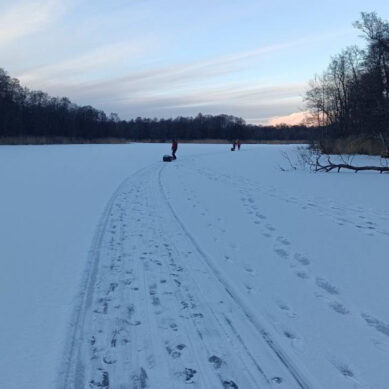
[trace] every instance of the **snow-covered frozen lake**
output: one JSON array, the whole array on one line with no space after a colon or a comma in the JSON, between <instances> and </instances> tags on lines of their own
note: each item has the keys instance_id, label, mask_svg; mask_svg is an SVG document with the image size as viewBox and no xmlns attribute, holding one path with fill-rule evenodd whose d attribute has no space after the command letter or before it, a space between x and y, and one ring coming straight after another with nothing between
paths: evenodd
<instances>
[{"instance_id":1,"label":"snow-covered frozen lake","mask_svg":"<svg viewBox=\"0 0 389 389\"><path fill-rule=\"evenodd\" d=\"M125 145L40 146L0 147L0 375L2 388L76 389L87 388L136 389L229 388L249 389L266 388L302 389L355 388L387 389L389 385L389 202L389 175L373 173L310 173L302 170L282 172L278 165L286 165L280 151L294 152L296 146L244 145L242 151L231 153L227 145L179 145L178 160L172 163L161 163L162 155L169 152L169 145L131 144Z\"/></svg>"}]
</instances>

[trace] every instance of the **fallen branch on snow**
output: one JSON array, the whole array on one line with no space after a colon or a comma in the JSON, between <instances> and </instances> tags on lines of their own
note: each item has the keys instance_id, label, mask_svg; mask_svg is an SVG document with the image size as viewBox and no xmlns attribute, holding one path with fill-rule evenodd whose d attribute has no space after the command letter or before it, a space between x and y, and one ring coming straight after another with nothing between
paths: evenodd
<instances>
[{"instance_id":1,"label":"fallen branch on snow","mask_svg":"<svg viewBox=\"0 0 389 389\"><path fill-rule=\"evenodd\" d=\"M381 173L385 172L389 172L389 167L383 166L355 166L345 163L336 164L332 162L331 161L329 156L327 160L328 161L328 165L322 165L320 162L320 155L316 160L316 167L315 171L317 172L322 171L329 172L335 169L337 169L339 173L341 169L345 169L352 170L356 173L359 171L377 171Z\"/></svg>"}]
</instances>

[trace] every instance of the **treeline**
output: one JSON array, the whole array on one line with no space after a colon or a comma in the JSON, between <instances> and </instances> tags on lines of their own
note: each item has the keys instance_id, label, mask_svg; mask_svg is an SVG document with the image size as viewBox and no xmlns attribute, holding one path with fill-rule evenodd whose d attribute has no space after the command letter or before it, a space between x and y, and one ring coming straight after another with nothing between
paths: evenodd
<instances>
[{"instance_id":1,"label":"treeline","mask_svg":"<svg viewBox=\"0 0 389 389\"><path fill-rule=\"evenodd\" d=\"M179 117L172 119L154 119L138 118L134 120L122 121L117 124L121 134L131 139L140 140L168 140L176 138L183 140L193 140L210 139L229 140L233 139L250 140L312 140L317 136L318 132L313 129L302 125L289 127L281 125L276 127L272 126L262 126L246 124L242 118L224 114L220 115L204 115L200 113L194 117Z\"/></svg>"},{"instance_id":2,"label":"treeline","mask_svg":"<svg viewBox=\"0 0 389 389\"><path fill-rule=\"evenodd\" d=\"M330 152L336 151L332 146L336 145L346 149L359 138L363 148L358 152L369 152L363 146L369 141L375 143L383 154L388 153L389 123L389 23L381 18L375 13L362 13L361 19L353 24L361 32L366 41L366 46L362 49L355 46L349 47L333 58L324 73L311 81L309 90L306 95L306 100L316 125L322 127L322 144L328 147Z\"/></svg>"},{"instance_id":3,"label":"treeline","mask_svg":"<svg viewBox=\"0 0 389 389\"><path fill-rule=\"evenodd\" d=\"M47 94L41 91L32 91L27 88L21 86L18 80L9 76L4 70L0 69L0 137L6 137L10 138L15 137L54 137L77 138L102 138L115 134L116 126L114 117L110 118L102 111L97 110L90 106L78 106L65 97L61 98L51 97Z\"/></svg>"},{"instance_id":4,"label":"treeline","mask_svg":"<svg viewBox=\"0 0 389 389\"><path fill-rule=\"evenodd\" d=\"M179 117L172 119L152 119L139 117L131 120L120 120L117 114L112 113L108 116L102 111L89 106L78 106L65 97L61 98L51 97L40 91L32 91L20 85L18 80L10 77L4 70L0 69L0 139L32 139L36 138L55 139L97 141L101 139L142 140L166 141L175 138L186 140L218 139L267 140L313 140L318 132L303 125L290 127L284 126L259 126L246 124L244 120L230 115L205 115L199 114L195 117Z\"/></svg>"}]
</instances>

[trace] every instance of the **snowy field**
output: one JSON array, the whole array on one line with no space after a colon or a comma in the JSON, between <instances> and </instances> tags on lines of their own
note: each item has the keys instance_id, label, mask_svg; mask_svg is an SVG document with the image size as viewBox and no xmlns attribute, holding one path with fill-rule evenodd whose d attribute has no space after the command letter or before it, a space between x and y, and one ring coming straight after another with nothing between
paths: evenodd
<instances>
[{"instance_id":1,"label":"snowy field","mask_svg":"<svg viewBox=\"0 0 389 389\"><path fill-rule=\"evenodd\" d=\"M124 145L0 147L0 367L1 387L8 389L75 389L90 388L135 389L230 388L341 389L358 388L387 389L389 385L389 202L389 176L375 173L311 173L304 171L281 172L279 165L286 165L280 151L294 152L295 146L251 145L233 153L224 145L179 145L178 161L168 164L159 161L170 145L135 145Z\"/></svg>"}]
</instances>

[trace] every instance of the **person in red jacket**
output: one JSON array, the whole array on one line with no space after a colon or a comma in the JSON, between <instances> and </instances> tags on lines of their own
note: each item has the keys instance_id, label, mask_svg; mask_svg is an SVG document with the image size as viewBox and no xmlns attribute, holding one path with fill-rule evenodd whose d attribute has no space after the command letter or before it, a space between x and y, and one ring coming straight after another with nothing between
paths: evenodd
<instances>
[{"instance_id":1,"label":"person in red jacket","mask_svg":"<svg viewBox=\"0 0 389 389\"><path fill-rule=\"evenodd\" d=\"M240 150L241 146L241 142L242 141L238 140L237 141L238 150Z\"/></svg>"},{"instance_id":2,"label":"person in red jacket","mask_svg":"<svg viewBox=\"0 0 389 389\"><path fill-rule=\"evenodd\" d=\"M176 140L174 140L173 139L171 148L172 152L172 156L175 161L176 158L176 154L175 156L178 146L178 144Z\"/></svg>"}]
</instances>

